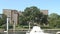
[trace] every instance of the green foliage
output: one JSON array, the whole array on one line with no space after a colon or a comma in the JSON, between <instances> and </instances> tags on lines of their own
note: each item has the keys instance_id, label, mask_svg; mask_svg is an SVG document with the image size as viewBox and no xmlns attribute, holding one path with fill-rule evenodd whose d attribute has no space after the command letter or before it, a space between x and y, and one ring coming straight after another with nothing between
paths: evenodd
<instances>
[{"instance_id":1,"label":"green foliage","mask_svg":"<svg viewBox=\"0 0 60 34\"><path fill-rule=\"evenodd\" d=\"M41 19L42 24L46 24L47 26L48 22L48 15L43 15L42 20Z\"/></svg>"},{"instance_id":2,"label":"green foliage","mask_svg":"<svg viewBox=\"0 0 60 34\"><path fill-rule=\"evenodd\" d=\"M47 24L47 15L45 15L41 12L40 12L39 8L38 8L34 6L30 6L32 7L28 7L24 10L25 11L21 13L23 14L19 16L19 21L20 19L19 24L22 25L28 25L29 22L31 22L31 24L38 23L36 24L40 24L38 25L45 23L43 24Z\"/></svg>"},{"instance_id":3,"label":"green foliage","mask_svg":"<svg viewBox=\"0 0 60 34\"><path fill-rule=\"evenodd\" d=\"M2 18L0 18L0 26L1 26L6 23L6 17L3 13L2 15Z\"/></svg>"},{"instance_id":4,"label":"green foliage","mask_svg":"<svg viewBox=\"0 0 60 34\"><path fill-rule=\"evenodd\" d=\"M60 23L60 16L58 14L54 13L52 13L51 15L50 13L49 20L49 24L51 28L54 28L59 27Z\"/></svg>"}]
</instances>

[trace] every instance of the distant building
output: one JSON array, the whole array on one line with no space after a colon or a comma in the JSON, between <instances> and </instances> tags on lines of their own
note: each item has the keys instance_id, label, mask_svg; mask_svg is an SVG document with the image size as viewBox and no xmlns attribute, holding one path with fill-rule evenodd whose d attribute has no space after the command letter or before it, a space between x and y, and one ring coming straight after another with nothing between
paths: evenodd
<instances>
[{"instance_id":1,"label":"distant building","mask_svg":"<svg viewBox=\"0 0 60 34\"><path fill-rule=\"evenodd\" d=\"M44 15L48 15L48 10L40 10Z\"/></svg>"},{"instance_id":2,"label":"distant building","mask_svg":"<svg viewBox=\"0 0 60 34\"><path fill-rule=\"evenodd\" d=\"M9 16L9 23L11 24L15 23L17 26L18 20L18 11L16 10L7 9L3 9L3 14L5 14L8 18Z\"/></svg>"}]
</instances>

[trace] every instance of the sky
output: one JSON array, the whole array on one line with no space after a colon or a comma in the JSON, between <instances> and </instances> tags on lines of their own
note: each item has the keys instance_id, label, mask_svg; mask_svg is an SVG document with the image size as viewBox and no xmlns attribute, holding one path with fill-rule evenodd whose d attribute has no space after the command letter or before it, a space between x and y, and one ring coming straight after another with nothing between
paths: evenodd
<instances>
[{"instance_id":1,"label":"sky","mask_svg":"<svg viewBox=\"0 0 60 34\"><path fill-rule=\"evenodd\" d=\"M35 6L39 8L41 10L48 10L48 14L55 13L59 14L60 16L60 0L0 0L0 14L4 13L3 12L3 9L14 9L19 11L23 11L26 7Z\"/></svg>"}]
</instances>

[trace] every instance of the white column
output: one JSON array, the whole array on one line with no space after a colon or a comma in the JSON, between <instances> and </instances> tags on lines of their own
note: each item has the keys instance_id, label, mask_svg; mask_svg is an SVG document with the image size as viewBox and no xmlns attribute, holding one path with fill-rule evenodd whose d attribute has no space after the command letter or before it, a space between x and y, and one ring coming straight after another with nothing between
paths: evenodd
<instances>
[{"instance_id":1,"label":"white column","mask_svg":"<svg viewBox=\"0 0 60 34\"><path fill-rule=\"evenodd\" d=\"M8 17L7 19L7 34L8 34Z\"/></svg>"}]
</instances>

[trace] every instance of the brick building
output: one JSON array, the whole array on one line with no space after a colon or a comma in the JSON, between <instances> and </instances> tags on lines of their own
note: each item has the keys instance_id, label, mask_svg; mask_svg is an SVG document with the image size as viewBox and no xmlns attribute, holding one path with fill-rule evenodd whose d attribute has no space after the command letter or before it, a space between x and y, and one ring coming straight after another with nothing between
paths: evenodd
<instances>
[{"instance_id":1,"label":"brick building","mask_svg":"<svg viewBox=\"0 0 60 34\"><path fill-rule=\"evenodd\" d=\"M48 15L48 10L40 10L44 15Z\"/></svg>"},{"instance_id":2,"label":"brick building","mask_svg":"<svg viewBox=\"0 0 60 34\"><path fill-rule=\"evenodd\" d=\"M7 9L3 9L3 14L5 14L8 18L9 16L9 20L8 20L10 24L11 24L15 23L17 26L18 20L18 11L16 10Z\"/></svg>"}]
</instances>

